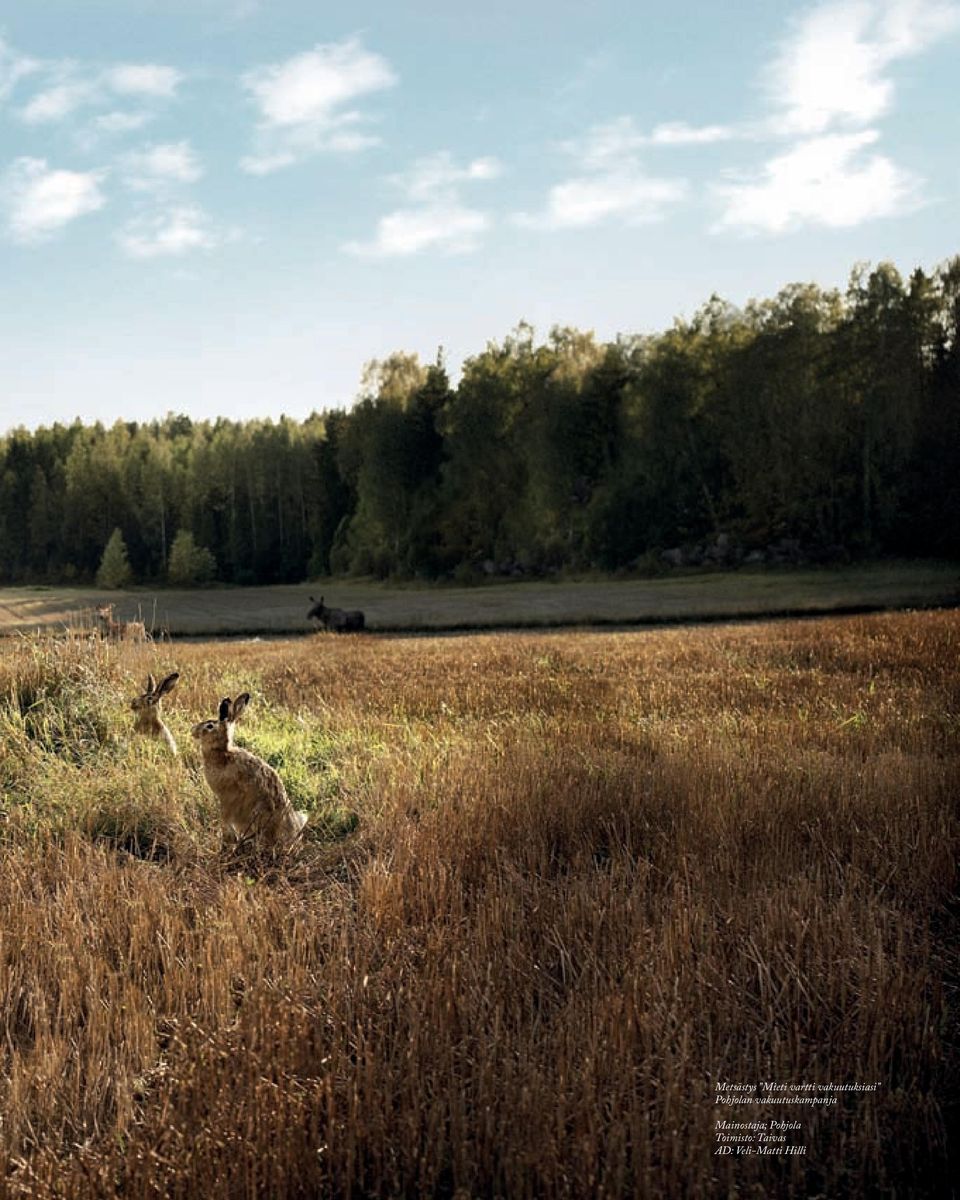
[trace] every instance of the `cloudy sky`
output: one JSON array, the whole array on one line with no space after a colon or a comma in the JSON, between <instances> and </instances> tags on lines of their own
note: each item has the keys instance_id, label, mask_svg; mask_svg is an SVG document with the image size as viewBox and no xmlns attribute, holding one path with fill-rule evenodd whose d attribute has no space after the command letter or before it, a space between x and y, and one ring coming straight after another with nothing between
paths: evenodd
<instances>
[{"instance_id":1,"label":"cloudy sky","mask_svg":"<svg viewBox=\"0 0 960 1200\"><path fill-rule=\"evenodd\" d=\"M819 4L745 0L731 6L669 0L490 0L472 6L441 0L356 0L348 6L296 0L0 0L0 427L74 419L151 419L173 409L197 416L278 416L351 403L365 361L404 348L431 360L441 344L452 368L525 318L544 334L555 322L595 330L599 337L662 329L716 292L738 304L800 279L841 286L855 261L891 259L904 271L960 253L960 0L832 0Z\"/></svg>"}]
</instances>

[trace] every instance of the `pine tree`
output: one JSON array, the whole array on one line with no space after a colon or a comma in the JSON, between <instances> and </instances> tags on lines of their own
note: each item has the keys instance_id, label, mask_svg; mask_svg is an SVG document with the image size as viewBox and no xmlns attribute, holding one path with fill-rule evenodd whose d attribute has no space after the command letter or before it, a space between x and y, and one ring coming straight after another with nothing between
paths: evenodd
<instances>
[{"instance_id":1,"label":"pine tree","mask_svg":"<svg viewBox=\"0 0 960 1200\"><path fill-rule=\"evenodd\" d=\"M208 583L216 574L216 561L213 554L205 547L197 545L191 532L181 529L177 534L172 545L167 573L169 582L176 585L188 587Z\"/></svg>"},{"instance_id":2,"label":"pine tree","mask_svg":"<svg viewBox=\"0 0 960 1200\"><path fill-rule=\"evenodd\" d=\"M128 559L128 553L120 528L115 528L105 548L96 577L97 586L108 588L122 588L132 581L132 572Z\"/></svg>"}]
</instances>

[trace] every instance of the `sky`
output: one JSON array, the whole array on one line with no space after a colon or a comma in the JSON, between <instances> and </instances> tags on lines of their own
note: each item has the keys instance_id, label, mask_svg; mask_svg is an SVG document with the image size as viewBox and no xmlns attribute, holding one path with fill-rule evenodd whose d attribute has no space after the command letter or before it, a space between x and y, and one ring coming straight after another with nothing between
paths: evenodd
<instances>
[{"instance_id":1,"label":"sky","mask_svg":"<svg viewBox=\"0 0 960 1200\"><path fill-rule=\"evenodd\" d=\"M854 263L892 260L905 274L960 253L960 0L830 0L817 4L746 0L730 5L653 0L494 0L469 5L440 0L354 0L350 5L280 0L0 0L0 430L73 421L153 420L173 410L199 418L295 417L353 403L366 361L404 349L432 362L441 346L454 380L464 359L526 320L544 337L556 323L594 331L599 339L663 330L717 293L738 306L800 280L843 288Z\"/></svg>"}]
</instances>

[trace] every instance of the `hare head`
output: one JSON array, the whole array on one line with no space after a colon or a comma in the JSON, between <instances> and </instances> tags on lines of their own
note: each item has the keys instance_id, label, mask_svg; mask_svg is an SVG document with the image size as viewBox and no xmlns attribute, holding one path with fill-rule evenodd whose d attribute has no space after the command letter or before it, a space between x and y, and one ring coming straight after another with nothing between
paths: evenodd
<instances>
[{"instance_id":1,"label":"hare head","mask_svg":"<svg viewBox=\"0 0 960 1200\"><path fill-rule=\"evenodd\" d=\"M250 700L249 693L243 692L233 700L228 697L221 700L217 718L199 722L192 728L192 735L199 743L202 752L226 752L232 748L234 724L247 706Z\"/></svg>"},{"instance_id":2,"label":"hare head","mask_svg":"<svg viewBox=\"0 0 960 1200\"><path fill-rule=\"evenodd\" d=\"M148 675L143 693L131 700L130 705L135 713L145 713L156 712L159 708L162 697L173 690L179 678L179 672L173 672L167 676L157 685L152 673Z\"/></svg>"}]
</instances>

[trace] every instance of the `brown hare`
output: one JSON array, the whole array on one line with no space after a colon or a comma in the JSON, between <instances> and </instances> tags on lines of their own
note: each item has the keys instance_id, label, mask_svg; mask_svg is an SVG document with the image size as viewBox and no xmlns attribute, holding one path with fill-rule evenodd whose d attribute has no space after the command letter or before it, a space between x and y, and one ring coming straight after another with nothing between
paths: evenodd
<instances>
[{"instance_id":1,"label":"brown hare","mask_svg":"<svg viewBox=\"0 0 960 1200\"><path fill-rule=\"evenodd\" d=\"M241 840L250 837L265 848L289 848L297 840L307 820L307 814L293 809L281 779L274 769L250 751L233 746L234 724L249 703L249 693L242 693L233 700L225 698L220 702L218 719L202 721L193 727L192 735L199 742L206 780L219 800L224 837Z\"/></svg>"},{"instance_id":2,"label":"brown hare","mask_svg":"<svg viewBox=\"0 0 960 1200\"><path fill-rule=\"evenodd\" d=\"M142 695L134 698L131 702L131 707L135 713L134 728L137 732L163 741L175 757L178 753L175 740L160 716L161 698L174 688L179 678L179 672L173 672L164 678L158 687L152 674L148 675L146 687Z\"/></svg>"}]
</instances>

